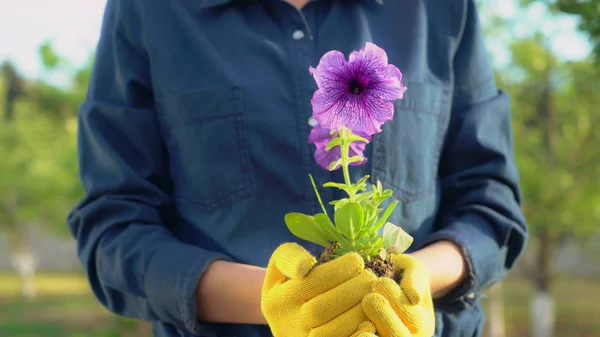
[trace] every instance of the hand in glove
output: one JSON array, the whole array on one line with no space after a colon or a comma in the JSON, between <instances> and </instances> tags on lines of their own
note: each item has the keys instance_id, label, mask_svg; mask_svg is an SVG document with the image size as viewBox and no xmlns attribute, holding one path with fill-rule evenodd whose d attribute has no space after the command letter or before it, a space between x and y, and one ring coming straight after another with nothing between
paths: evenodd
<instances>
[{"instance_id":1,"label":"hand in glove","mask_svg":"<svg viewBox=\"0 0 600 337\"><path fill-rule=\"evenodd\" d=\"M372 327L362 308L361 301L371 290L376 277L371 271L365 270L363 259L356 253L347 254L328 262L315 267L316 259L297 243L285 243L277 248L269 261L263 286L261 306L264 315L275 337L359 337L366 337Z\"/></svg>"},{"instance_id":2,"label":"hand in glove","mask_svg":"<svg viewBox=\"0 0 600 337\"><path fill-rule=\"evenodd\" d=\"M373 283L373 292L367 295L362 302L364 311L377 328L378 335L382 337L432 337L435 331L435 319L430 286L429 272L424 264L410 255L401 254L391 256L396 268L396 272L400 274L401 278L400 285L388 278L380 278Z\"/></svg>"}]
</instances>

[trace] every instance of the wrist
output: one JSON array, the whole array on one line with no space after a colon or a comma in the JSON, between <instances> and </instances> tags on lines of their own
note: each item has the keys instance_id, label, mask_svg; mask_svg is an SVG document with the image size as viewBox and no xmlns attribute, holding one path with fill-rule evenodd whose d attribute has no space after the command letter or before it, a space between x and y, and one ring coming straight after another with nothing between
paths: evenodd
<instances>
[{"instance_id":1,"label":"wrist","mask_svg":"<svg viewBox=\"0 0 600 337\"><path fill-rule=\"evenodd\" d=\"M468 270L466 260L460 247L451 241L438 241L410 254L412 256L423 263L427 268L430 275L430 287L433 299L441 298L461 284L468 277Z\"/></svg>"},{"instance_id":2,"label":"wrist","mask_svg":"<svg viewBox=\"0 0 600 337\"><path fill-rule=\"evenodd\" d=\"M197 284L195 297L197 312L197 318L202 321L218 323L257 324L266 324L266 320L263 315L260 307L262 287L265 275L265 268L224 261L216 260L209 265Z\"/></svg>"}]
</instances>

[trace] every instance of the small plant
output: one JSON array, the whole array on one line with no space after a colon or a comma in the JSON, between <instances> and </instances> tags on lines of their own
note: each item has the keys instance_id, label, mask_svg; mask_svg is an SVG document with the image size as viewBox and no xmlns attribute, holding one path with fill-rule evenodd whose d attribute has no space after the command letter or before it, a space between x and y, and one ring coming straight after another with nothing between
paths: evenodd
<instances>
[{"instance_id":1,"label":"small plant","mask_svg":"<svg viewBox=\"0 0 600 337\"><path fill-rule=\"evenodd\" d=\"M287 213L284 222L296 237L324 246L325 250L319 258L319 264L348 253L355 252L361 255L369 268L380 277L396 278L393 264L389 257L390 253L401 254L413 243L413 238L399 227L387 221L399 202L394 201L385 209L380 207L384 201L392 196L393 190L385 189L379 181L368 190L367 182L370 176L365 176L355 183L350 180L349 166L360 165L366 162L363 152L373 135L381 132L381 125L393 118L394 110L392 101L403 97L406 88L402 83L402 73L393 65L388 65L386 52L372 43L367 43L365 48L351 53L348 62L340 51L330 51L322 57L316 69L311 67L310 71L319 86L312 99L313 115L318 123L311 132L308 141L316 146L315 159L321 167L330 170L343 169L344 183L328 182L322 185L328 188L335 188L345 191L347 197L330 202L334 207L333 219L328 213L312 176L310 178L323 212L313 215L299 213Z\"/></svg>"}]
</instances>

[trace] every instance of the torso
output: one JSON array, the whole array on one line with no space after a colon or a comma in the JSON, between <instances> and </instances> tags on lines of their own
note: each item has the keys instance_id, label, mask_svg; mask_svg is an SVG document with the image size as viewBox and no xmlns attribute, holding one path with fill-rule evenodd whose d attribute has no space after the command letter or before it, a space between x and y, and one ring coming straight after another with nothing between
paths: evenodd
<instances>
[{"instance_id":1,"label":"torso","mask_svg":"<svg viewBox=\"0 0 600 337\"><path fill-rule=\"evenodd\" d=\"M297 240L286 228L282 218L286 212L318 213L319 207L309 179L311 173L318 183L342 179L337 172L332 174L319 167L313 159L314 147L307 141L310 128L307 121L311 115L310 99L317 85L307 71L309 66L315 66L325 52L335 48L347 55L370 41L385 49L391 62L401 69L407 89L404 99L395 104L395 117L367 148L368 164L351 170L354 180L370 173L372 182L381 181L386 188L392 188L401 204L390 220L411 232L417 242L431 233L439 201L437 166L450 112L452 89L452 58L456 48L465 1L430 0L386 1L382 6L373 0L355 1L306 1L301 12L283 1L248 1L201 9L195 0L163 1L154 0L138 6L149 55L158 115L169 156L177 216L169 222L172 230L181 240L225 253L243 263L265 266L273 250L282 242ZM225 326L221 337L266 337L264 328ZM330 189L320 189L325 202L339 197ZM301 244L316 254L320 248L302 241ZM160 326L159 331L169 331L169 326Z\"/></svg>"}]
</instances>

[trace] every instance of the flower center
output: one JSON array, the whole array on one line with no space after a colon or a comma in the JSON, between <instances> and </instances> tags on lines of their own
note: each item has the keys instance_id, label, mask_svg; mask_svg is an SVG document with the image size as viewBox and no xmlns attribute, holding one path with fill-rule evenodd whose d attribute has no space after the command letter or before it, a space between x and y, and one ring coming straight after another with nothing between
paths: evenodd
<instances>
[{"instance_id":1,"label":"flower center","mask_svg":"<svg viewBox=\"0 0 600 337\"><path fill-rule=\"evenodd\" d=\"M357 80L352 80L354 81L350 82L349 87L350 93L354 95L359 95L363 92L365 88L364 85Z\"/></svg>"}]
</instances>

